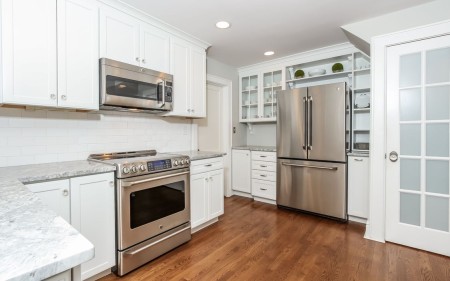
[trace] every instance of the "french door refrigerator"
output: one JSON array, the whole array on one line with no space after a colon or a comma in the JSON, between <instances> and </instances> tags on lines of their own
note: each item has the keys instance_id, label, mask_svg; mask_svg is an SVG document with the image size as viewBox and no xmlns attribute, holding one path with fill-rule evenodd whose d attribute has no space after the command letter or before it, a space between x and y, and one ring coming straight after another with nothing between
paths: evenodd
<instances>
[{"instance_id":1,"label":"french door refrigerator","mask_svg":"<svg viewBox=\"0 0 450 281\"><path fill-rule=\"evenodd\" d=\"M347 220L347 176L346 131L350 114L346 114L348 100L347 85L343 82L324 85L293 89L294 90L277 91L277 206L296 209L342 220Z\"/></svg>"}]
</instances>

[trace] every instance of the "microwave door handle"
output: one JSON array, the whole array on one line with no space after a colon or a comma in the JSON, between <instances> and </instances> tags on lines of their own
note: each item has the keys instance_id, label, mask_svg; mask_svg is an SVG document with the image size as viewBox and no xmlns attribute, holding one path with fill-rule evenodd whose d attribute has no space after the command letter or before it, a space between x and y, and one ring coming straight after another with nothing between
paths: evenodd
<instances>
[{"instance_id":1,"label":"microwave door handle","mask_svg":"<svg viewBox=\"0 0 450 281\"><path fill-rule=\"evenodd\" d=\"M164 80L161 80L158 84L158 85L161 84L162 92L162 103L160 104L160 108L164 107L165 103L165 84Z\"/></svg>"}]
</instances>

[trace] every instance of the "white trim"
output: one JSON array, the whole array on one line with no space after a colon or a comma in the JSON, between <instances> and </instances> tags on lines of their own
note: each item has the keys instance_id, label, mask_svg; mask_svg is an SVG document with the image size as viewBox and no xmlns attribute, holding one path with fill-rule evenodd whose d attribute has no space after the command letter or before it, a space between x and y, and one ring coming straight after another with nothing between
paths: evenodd
<instances>
[{"instance_id":1,"label":"white trim","mask_svg":"<svg viewBox=\"0 0 450 281\"><path fill-rule=\"evenodd\" d=\"M230 197L232 195L231 182L231 164L232 130L232 113L231 115L232 107L231 109L232 101L232 81L224 78L209 74L208 73L206 79L208 84L216 85L222 87L222 97L223 118L222 133L223 139L221 140L225 151L226 155L224 155L224 166L225 188L224 193L226 197Z\"/></svg>"},{"instance_id":2,"label":"white trim","mask_svg":"<svg viewBox=\"0 0 450 281\"><path fill-rule=\"evenodd\" d=\"M389 34L375 37L371 39L372 81L372 88L371 103L372 107L371 126L371 136L370 165L369 218L367 224L365 237L369 239L381 242L385 242L385 226L386 222L385 205L385 169L386 139L386 71L386 52L388 47L391 46L448 34L450 34L450 20L446 20L441 22Z\"/></svg>"}]
</instances>

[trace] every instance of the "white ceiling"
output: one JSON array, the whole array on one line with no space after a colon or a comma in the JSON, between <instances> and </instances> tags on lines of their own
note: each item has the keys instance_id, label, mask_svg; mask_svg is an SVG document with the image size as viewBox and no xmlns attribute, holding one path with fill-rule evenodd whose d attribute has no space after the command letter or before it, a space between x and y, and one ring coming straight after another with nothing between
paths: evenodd
<instances>
[{"instance_id":1,"label":"white ceiling","mask_svg":"<svg viewBox=\"0 0 450 281\"><path fill-rule=\"evenodd\" d=\"M277 0L161 0L157 1L139 0L123 0L121 1L139 9L212 45L208 52L208 56L227 64L237 67L244 66L305 51L349 41L341 30L340 26L387 13L424 3L431 0ZM220 30L215 27L215 23L220 20L225 20L231 23L231 28L226 30ZM263 53L269 50L275 51L275 56L265 57Z\"/></svg>"}]
</instances>

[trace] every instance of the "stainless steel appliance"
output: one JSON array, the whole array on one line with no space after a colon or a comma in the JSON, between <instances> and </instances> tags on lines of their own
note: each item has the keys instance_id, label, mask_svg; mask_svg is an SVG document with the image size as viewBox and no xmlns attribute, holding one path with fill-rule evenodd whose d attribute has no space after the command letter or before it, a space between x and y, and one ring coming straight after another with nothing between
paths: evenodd
<instances>
[{"instance_id":1,"label":"stainless steel appliance","mask_svg":"<svg viewBox=\"0 0 450 281\"><path fill-rule=\"evenodd\" d=\"M164 73L104 58L100 59L100 109L137 112L148 112L153 113L164 112L172 110L173 104L173 76L169 74Z\"/></svg>"},{"instance_id":2,"label":"stainless steel appliance","mask_svg":"<svg viewBox=\"0 0 450 281\"><path fill-rule=\"evenodd\" d=\"M347 180L346 131L349 126L349 114L346 114L348 94L345 82L277 92L277 205L314 213L343 220L347 220Z\"/></svg>"},{"instance_id":3,"label":"stainless steel appliance","mask_svg":"<svg viewBox=\"0 0 450 281\"><path fill-rule=\"evenodd\" d=\"M153 150L132 152L99 154L90 155L88 159L116 166L117 226L117 265L114 271L117 275L121 276L180 245L191 239L190 215L190 161L188 156L169 154L160 154Z\"/></svg>"}]
</instances>

